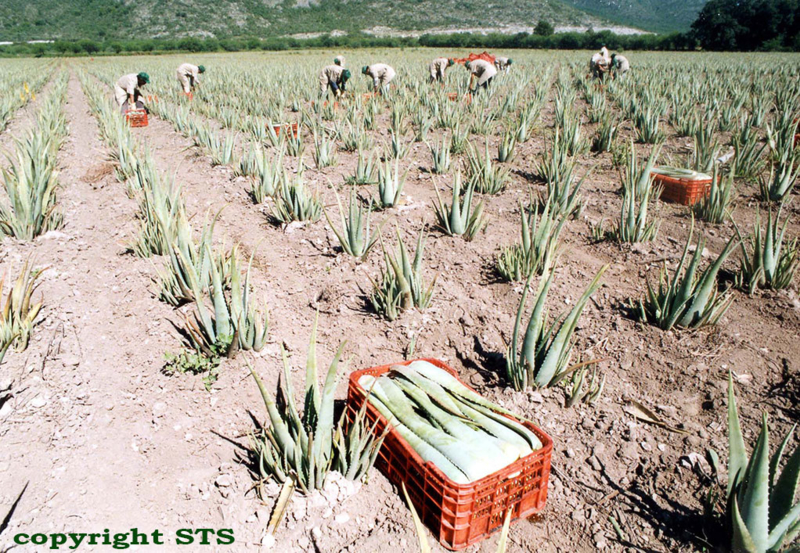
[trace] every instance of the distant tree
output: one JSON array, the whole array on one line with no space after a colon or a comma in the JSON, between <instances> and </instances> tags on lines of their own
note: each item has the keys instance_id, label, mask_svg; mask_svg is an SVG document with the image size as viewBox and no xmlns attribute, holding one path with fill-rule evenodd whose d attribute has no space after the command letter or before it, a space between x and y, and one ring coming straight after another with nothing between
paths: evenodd
<instances>
[{"instance_id":1,"label":"distant tree","mask_svg":"<svg viewBox=\"0 0 800 553\"><path fill-rule=\"evenodd\" d=\"M98 52L100 48L98 44L91 40L85 39L80 41L80 47L82 51L88 54L92 54Z\"/></svg>"},{"instance_id":2,"label":"distant tree","mask_svg":"<svg viewBox=\"0 0 800 553\"><path fill-rule=\"evenodd\" d=\"M692 27L692 34L702 47L708 50L747 51L751 50L795 48L800 30L800 2L796 0L710 0L700 12Z\"/></svg>"},{"instance_id":3,"label":"distant tree","mask_svg":"<svg viewBox=\"0 0 800 553\"><path fill-rule=\"evenodd\" d=\"M554 34L555 30L552 24L545 20L539 20L537 24L534 29L534 34L541 36L550 36Z\"/></svg>"}]
</instances>

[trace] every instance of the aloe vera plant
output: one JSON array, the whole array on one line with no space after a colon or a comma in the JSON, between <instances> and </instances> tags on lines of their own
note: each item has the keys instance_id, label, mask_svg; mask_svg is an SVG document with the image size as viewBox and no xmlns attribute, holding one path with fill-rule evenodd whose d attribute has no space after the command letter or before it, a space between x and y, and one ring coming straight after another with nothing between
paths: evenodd
<instances>
[{"instance_id":1,"label":"aloe vera plant","mask_svg":"<svg viewBox=\"0 0 800 553\"><path fill-rule=\"evenodd\" d=\"M220 141L217 136L214 136L209 152L212 165L216 166L223 165L230 165L234 159L236 140L236 135L233 133L227 133L225 136L224 141Z\"/></svg>"},{"instance_id":2,"label":"aloe vera plant","mask_svg":"<svg viewBox=\"0 0 800 553\"><path fill-rule=\"evenodd\" d=\"M658 155L658 148L654 149L644 167L640 168L633 143L629 150L627 166L620 171L623 188L623 197L620 217L616 227L609 233L617 242L636 243L640 242L651 241L656 237L660 224L659 219L648 221L648 214L651 204L657 192L654 188L651 174L653 166Z\"/></svg>"},{"instance_id":3,"label":"aloe vera plant","mask_svg":"<svg viewBox=\"0 0 800 553\"><path fill-rule=\"evenodd\" d=\"M368 471L373 465L385 437L391 429L389 425L379 436L376 431L378 419L370 427L366 417L366 408L369 402L365 401L351 422L345 426L346 416L344 412L340 418L333 439L333 469L339 472L349 480L359 481L366 477Z\"/></svg>"},{"instance_id":4,"label":"aloe vera plant","mask_svg":"<svg viewBox=\"0 0 800 553\"><path fill-rule=\"evenodd\" d=\"M313 159L318 169L335 166L337 162L337 157L335 151L335 142L324 133L319 137L315 131L313 136L314 144Z\"/></svg>"},{"instance_id":5,"label":"aloe vera plant","mask_svg":"<svg viewBox=\"0 0 800 553\"><path fill-rule=\"evenodd\" d=\"M403 311L414 308L422 310L426 308L432 299L436 281L435 277L429 286L424 281L422 273L422 265L424 252L425 236L424 230L419 233L413 261L410 256L397 230L398 250L397 255L389 252L383 247L385 265L380 278L377 282L373 281L373 289L369 299L372 306L376 312L391 321L396 319Z\"/></svg>"},{"instance_id":6,"label":"aloe vera plant","mask_svg":"<svg viewBox=\"0 0 800 553\"><path fill-rule=\"evenodd\" d=\"M245 350L260 351L266 343L268 333L269 321L266 306L259 309L250 301L250 271L252 264L252 255L248 264L244 281L242 283L237 251L234 247L229 256L230 261L231 283L230 297L226 296L222 277L216 263L210 263L211 281L204 289L198 281L191 281L196 310L193 320L187 317L185 330L190 344L195 351L209 358L216 358L230 354L233 347ZM207 308L206 299L212 305L212 309ZM206 255L210 257L212 253L207 250Z\"/></svg>"},{"instance_id":7,"label":"aloe vera plant","mask_svg":"<svg viewBox=\"0 0 800 553\"><path fill-rule=\"evenodd\" d=\"M700 261L705 243L703 238L696 244L694 253L687 266L686 263L693 235L694 221L692 226L680 261L672 275L667 272L666 262L660 273L658 288L654 288L648 280L646 297L638 302L638 315L640 320L649 322L664 330L668 330L674 327L693 328L716 324L729 307L733 299L727 290L721 293L718 289L717 276L722 265L736 244L735 237L730 240L714 262L698 275Z\"/></svg>"},{"instance_id":8,"label":"aloe vera plant","mask_svg":"<svg viewBox=\"0 0 800 553\"><path fill-rule=\"evenodd\" d=\"M449 140L446 136L442 138L441 145L428 145L432 156L432 165L431 169L434 174L443 174L449 172L451 165L451 145Z\"/></svg>"},{"instance_id":9,"label":"aloe vera plant","mask_svg":"<svg viewBox=\"0 0 800 553\"><path fill-rule=\"evenodd\" d=\"M290 183L288 176L284 176L281 182L280 194L276 197L272 212L272 218L276 223L285 224L295 221L316 221L320 219L322 212L322 204L318 192L311 195L303 181L302 174L298 174L294 183Z\"/></svg>"},{"instance_id":10,"label":"aloe vera plant","mask_svg":"<svg viewBox=\"0 0 800 553\"><path fill-rule=\"evenodd\" d=\"M509 174L508 170L500 167L493 163L489 151L489 144L486 140L483 157L479 155L476 148L471 144L468 150L468 165L467 165L469 180L474 186L479 193L492 195L500 193L504 190L509 179Z\"/></svg>"},{"instance_id":11,"label":"aloe vera plant","mask_svg":"<svg viewBox=\"0 0 800 553\"><path fill-rule=\"evenodd\" d=\"M598 153L612 151L619 128L619 122L613 117L611 113L605 113L600 119L596 134L592 142L591 151Z\"/></svg>"},{"instance_id":12,"label":"aloe vera plant","mask_svg":"<svg viewBox=\"0 0 800 553\"><path fill-rule=\"evenodd\" d=\"M770 172L768 177L759 177L759 188L762 200L769 201L782 202L791 192L794 187L800 172L800 165L792 151L786 150L777 161L770 166Z\"/></svg>"},{"instance_id":13,"label":"aloe vera plant","mask_svg":"<svg viewBox=\"0 0 800 553\"><path fill-rule=\"evenodd\" d=\"M204 289L211 284L211 264L216 264L223 283L227 285L230 281L231 271L230 258L226 255L212 250L213 231L220 214L219 211L209 224L204 226L199 243L195 244L190 226L183 213L182 220L178 226L174 241L168 253L169 259L166 269L159 272L159 299L176 307L195 300L194 289Z\"/></svg>"},{"instance_id":14,"label":"aloe vera plant","mask_svg":"<svg viewBox=\"0 0 800 553\"><path fill-rule=\"evenodd\" d=\"M9 167L2 169L3 181L8 198L8 205L0 205L0 233L23 240L32 240L41 234L59 227L62 222L62 216L57 207L58 172L56 168L56 155L68 132L63 107L67 91L65 78L61 77L56 83L52 92L38 112L34 127L25 139L15 141L16 156L8 155Z\"/></svg>"},{"instance_id":15,"label":"aloe vera plant","mask_svg":"<svg viewBox=\"0 0 800 553\"><path fill-rule=\"evenodd\" d=\"M365 155L364 151L359 149L358 154L356 169L354 174L345 178L345 183L355 185L367 185L377 182L377 167L374 156L370 153Z\"/></svg>"},{"instance_id":16,"label":"aloe vera plant","mask_svg":"<svg viewBox=\"0 0 800 553\"><path fill-rule=\"evenodd\" d=\"M714 169L709 194L703 198L693 206L693 211L695 216L710 223L717 224L723 223L730 215L730 205L735 194L734 179L736 172L736 166L735 161L731 168L727 171L725 175L721 175L718 165L714 165Z\"/></svg>"},{"instance_id":17,"label":"aloe vera plant","mask_svg":"<svg viewBox=\"0 0 800 553\"><path fill-rule=\"evenodd\" d=\"M174 242L181 222L185 220L184 207L180 193L180 187L171 180L162 179L153 163L151 158L136 166L135 178L141 191L139 198L139 209L140 229L137 238L129 247L130 251L141 257L149 257L153 255L166 255Z\"/></svg>"},{"instance_id":18,"label":"aloe vera plant","mask_svg":"<svg viewBox=\"0 0 800 553\"><path fill-rule=\"evenodd\" d=\"M397 133L393 130L390 131L391 139L389 153L392 159L399 160L404 159L410 151L412 143L403 143L402 134Z\"/></svg>"},{"instance_id":19,"label":"aloe vera plant","mask_svg":"<svg viewBox=\"0 0 800 553\"><path fill-rule=\"evenodd\" d=\"M434 205L435 212L439 228L448 235L463 236L465 240L472 241L480 231L484 230L488 221L484 213L484 202L480 201L473 209L474 182L470 182L464 191L462 201L462 181L460 172L457 172L453 183L452 200L450 206L443 202L439 193L438 187L434 186L438 201L438 206Z\"/></svg>"},{"instance_id":20,"label":"aloe vera plant","mask_svg":"<svg viewBox=\"0 0 800 553\"><path fill-rule=\"evenodd\" d=\"M370 199L366 211L366 218L364 214L364 210L358 198L355 188L350 193L349 208L346 216L339 196L334 189L339 209L341 221L341 230L337 229L326 212L324 211L326 219L337 238L344 252L358 259L364 260L380 237L380 232L385 221L377 228L377 234L373 236L370 231L370 217L372 210L372 200Z\"/></svg>"},{"instance_id":21,"label":"aloe vera plant","mask_svg":"<svg viewBox=\"0 0 800 553\"><path fill-rule=\"evenodd\" d=\"M534 273L541 274L547 270L555 261L559 245L559 236L566 222L566 218L551 211L551 206L547 204L541 214L537 214L534 210L527 211L520 202L519 206L521 215L521 242L502 249L496 261L496 270L503 279L510 281L517 281L526 279Z\"/></svg>"},{"instance_id":22,"label":"aloe vera plant","mask_svg":"<svg viewBox=\"0 0 800 553\"><path fill-rule=\"evenodd\" d=\"M517 141L516 134L513 130L507 130L504 134L502 139L498 144L498 161L502 163L510 162L513 158Z\"/></svg>"},{"instance_id":23,"label":"aloe vera plant","mask_svg":"<svg viewBox=\"0 0 800 553\"><path fill-rule=\"evenodd\" d=\"M636 132L637 141L647 144L656 144L664 140L665 137L663 132L660 128L660 122L661 114L649 104L645 104L644 108L637 108L633 118L633 122Z\"/></svg>"},{"instance_id":24,"label":"aloe vera plant","mask_svg":"<svg viewBox=\"0 0 800 553\"><path fill-rule=\"evenodd\" d=\"M405 182L408 170L401 175L399 165L399 160L395 158L393 165L391 160L386 160L383 164L379 166L378 191L378 200L377 204L382 208L389 208L395 206L399 201Z\"/></svg>"},{"instance_id":25,"label":"aloe vera plant","mask_svg":"<svg viewBox=\"0 0 800 553\"><path fill-rule=\"evenodd\" d=\"M781 471L780 469L787 447L794 433L793 426L770 457L769 432L767 416L763 414L761 429L749 458L740 425L732 378L729 373L728 390L728 476L725 527L730 531L728 544L733 551L744 553L776 553L793 544L800 532L800 503L793 502L800 479L800 447L796 447Z\"/></svg>"},{"instance_id":26,"label":"aloe vera plant","mask_svg":"<svg viewBox=\"0 0 800 553\"><path fill-rule=\"evenodd\" d=\"M699 172L706 173L712 172L719 153L719 142L714 135L714 121L703 121L694 136L694 146L692 162L692 169Z\"/></svg>"},{"instance_id":27,"label":"aloe vera plant","mask_svg":"<svg viewBox=\"0 0 800 553\"><path fill-rule=\"evenodd\" d=\"M281 345L283 364L283 378L278 390L282 400L272 398L254 369L249 369L259 389L269 417L270 425L253 436L253 450L262 480L274 478L281 483L291 478L297 487L305 493L321 488L333 462L334 422L334 393L339 362L346 343L340 345L325 376L324 384L321 389L318 382L316 346L317 322L315 318L307 355L305 382L305 393L302 416L298 411L291 379L291 368L285 351ZM374 436L356 436L371 445Z\"/></svg>"},{"instance_id":28,"label":"aloe vera plant","mask_svg":"<svg viewBox=\"0 0 800 553\"><path fill-rule=\"evenodd\" d=\"M38 285L38 281L45 269L34 268L29 261L25 261L15 281L11 282L4 301L0 297L0 364L7 350L12 346L19 352L23 351L27 348L33 328L38 322L38 318L42 305L41 301L37 303L33 302L33 295ZM5 274L0 280L0 295L4 292ZM7 275L11 275L10 269Z\"/></svg>"},{"instance_id":29,"label":"aloe vera plant","mask_svg":"<svg viewBox=\"0 0 800 553\"><path fill-rule=\"evenodd\" d=\"M534 307L525 330L520 350L520 334L528 290L533 275L529 276L524 288L516 318L511 342L505 360L507 380L514 389L520 391L530 387L547 387L558 381L567 368L573 347L572 339L580 317L592 294L599 288L602 276L609 266L603 266L568 314L559 316L550 325L545 310L546 299L555 274L552 269L540 278L534 302Z\"/></svg>"},{"instance_id":30,"label":"aloe vera plant","mask_svg":"<svg viewBox=\"0 0 800 553\"><path fill-rule=\"evenodd\" d=\"M740 268L734 276L735 285L752 295L757 288L782 289L787 288L793 281L800 259L798 255L797 237L784 243L785 235L789 221L788 215L781 226L780 219L783 206L782 203L775 216L770 208L766 224L762 231L760 212L756 217L753 234L744 240L738 226L734 223L739 240L741 253ZM752 255L749 250L748 245L752 248Z\"/></svg>"},{"instance_id":31,"label":"aloe vera plant","mask_svg":"<svg viewBox=\"0 0 800 553\"><path fill-rule=\"evenodd\" d=\"M759 176L764 165L764 153L766 149L766 144L761 144L759 134L750 124L749 119L743 118L740 123L738 132L734 132L731 139L735 154L736 171L736 176L743 177L750 180L754 180Z\"/></svg>"},{"instance_id":32,"label":"aloe vera plant","mask_svg":"<svg viewBox=\"0 0 800 553\"><path fill-rule=\"evenodd\" d=\"M286 175L284 168L283 161L284 152L283 148L279 149L272 160L267 159L263 149L259 148L255 154L253 172L251 175L251 184L249 192L251 197L256 204L260 204L264 202L267 197L274 197L280 189L282 182Z\"/></svg>"}]
</instances>

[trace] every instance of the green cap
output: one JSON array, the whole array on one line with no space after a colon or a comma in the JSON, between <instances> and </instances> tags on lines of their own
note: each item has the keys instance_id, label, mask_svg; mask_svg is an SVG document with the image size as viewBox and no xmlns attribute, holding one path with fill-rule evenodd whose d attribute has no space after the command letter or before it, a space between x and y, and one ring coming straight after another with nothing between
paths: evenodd
<instances>
[{"instance_id":1,"label":"green cap","mask_svg":"<svg viewBox=\"0 0 800 553\"><path fill-rule=\"evenodd\" d=\"M337 56L334 60L334 64L339 65L341 65L341 61L339 57Z\"/></svg>"},{"instance_id":2,"label":"green cap","mask_svg":"<svg viewBox=\"0 0 800 553\"><path fill-rule=\"evenodd\" d=\"M344 69L346 70L343 70L342 75L343 80L349 80L351 77L351 73L348 69Z\"/></svg>"},{"instance_id":3,"label":"green cap","mask_svg":"<svg viewBox=\"0 0 800 553\"><path fill-rule=\"evenodd\" d=\"M470 62L469 60L465 62L465 68L469 69L471 64L471 60Z\"/></svg>"},{"instance_id":4,"label":"green cap","mask_svg":"<svg viewBox=\"0 0 800 553\"><path fill-rule=\"evenodd\" d=\"M361 72L363 73L361 74L366 74L369 68L368 66L363 66Z\"/></svg>"},{"instance_id":5,"label":"green cap","mask_svg":"<svg viewBox=\"0 0 800 553\"><path fill-rule=\"evenodd\" d=\"M199 73L203 73L205 72L205 68L204 65L199 65L198 68Z\"/></svg>"},{"instance_id":6,"label":"green cap","mask_svg":"<svg viewBox=\"0 0 800 553\"><path fill-rule=\"evenodd\" d=\"M455 64L455 60L453 58L449 58L448 61L448 67L453 65Z\"/></svg>"},{"instance_id":7,"label":"green cap","mask_svg":"<svg viewBox=\"0 0 800 553\"><path fill-rule=\"evenodd\" d=\"M508 65L509 65L513 64L513 60L512 59L508 59L508 63L507 61Z\"/></svg>"},{"instance_id":8,"label":"green cap","mask_svg":"<svg viewBox=\"0 0 800 553\"><path fill-rule=\"evenodd\" d=\"M141 80L146 84L150 83L150 78L148 74L145 72L142 72L138 73L137 78Z\"/></svg>"}]
</instances>

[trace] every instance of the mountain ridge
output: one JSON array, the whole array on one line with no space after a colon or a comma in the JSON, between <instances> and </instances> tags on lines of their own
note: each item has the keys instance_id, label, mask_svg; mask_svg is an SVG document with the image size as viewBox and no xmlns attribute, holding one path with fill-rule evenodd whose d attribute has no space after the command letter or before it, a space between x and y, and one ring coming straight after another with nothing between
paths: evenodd
<instances>
[{"instance_id":1,"label":"mountain ridge","mask_svg":"<svg viewBox=\"0 0 800 553\"><path fill-rule=\"evenodd\" d=\"M274 37L310 33L325 33L337 30L348 34L382 27L394 32L422 32L433 28L466 29L530 28L543 19L558 27L585 28L602 28L617 24L648 30L685 30L705 0L397 0L390 2L370 0L4 0L0 5L0 41L55 40L116 40L140 38L229 37L239 36ZM674 21L671 26L658 18L658 14L665 14ZM654 8L659 2L671 5L667 10Z\"/></svg>"}]
</instances>

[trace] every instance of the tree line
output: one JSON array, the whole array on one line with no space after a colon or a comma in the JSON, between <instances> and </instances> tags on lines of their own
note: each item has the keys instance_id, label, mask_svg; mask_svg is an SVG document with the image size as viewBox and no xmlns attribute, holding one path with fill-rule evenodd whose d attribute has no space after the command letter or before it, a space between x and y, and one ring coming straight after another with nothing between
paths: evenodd
<instances>
[{"instance_id":1,"label":"tree line","mask_svg":"<svg viewBox=\"0 0 800 553\"><path fill-rule=\"evenodd\" d=\"M685 50L693 47L682 34L658 35L618 35L607 31L597 32L589 31L582 33L553 33L549 34L521 33L506 35L497 33L483 34L465 33L443 34L424 34L418 37L378 37L362 33L339 36L324 35L316 38L230 38L226 39L206 38L117 40L109 41L80 40L30 44L20 43L0 46L0 56L99 56L104 55L194 52L280 51L298 49L423 47L488 49L492 48L555 49L597 49L603 45L616 50Z\"/></svg>"}]
</instances>

